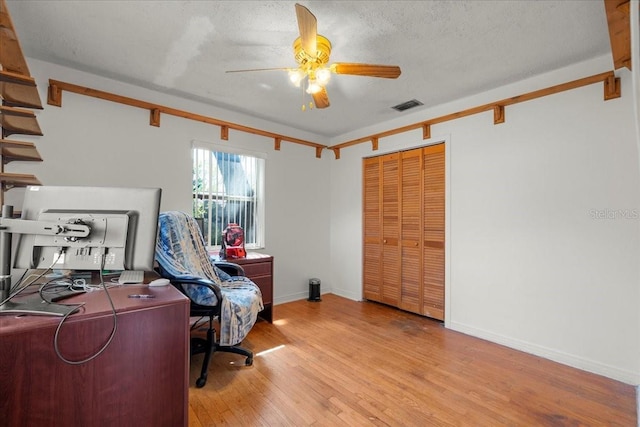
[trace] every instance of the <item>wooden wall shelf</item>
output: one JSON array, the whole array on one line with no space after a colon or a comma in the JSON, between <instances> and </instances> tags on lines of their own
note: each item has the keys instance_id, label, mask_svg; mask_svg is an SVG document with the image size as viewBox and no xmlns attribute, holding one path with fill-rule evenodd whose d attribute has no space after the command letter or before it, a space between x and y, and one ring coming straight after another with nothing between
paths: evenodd
<instances>
[{"instance_id":1,"label":"wooden wall shelf","mask_svg":"<svg viewBox=\"0 0 640 427\"><path fill-rule=\"evenodd\" d=\"M33 143L9 140L4 139L0 139L0 155L4 164L6 164L12 161L43 161L37 149Z\"/></svg>"},{"instance_id":2,"label":"wooden wall shelf","mask_svg":"<svg viewBox=\"0 0 640 427\"><path fill-rule=\"evenodd\" d=\"M630 7L631 2L627 0L604 0L610 38L612 57L615 69L626 67L631 71L632 65L631 42ZM638 10L634 11L637 15Z\"/></svg>"},{"instance_id":3,"label":"wooden wall shelf","mask_svg":"<svg viewBox=\"0 0 640 427\"><path fill-rule=\"evenodd\" d=\"M16 107L21 107L37 109L43 109L42 103L33 78L3 71L0 70L0 98L2 98L4 105Z\"/></svg>"},{"instance_id":4,"label":"wooden wall shelf","mask_svg":"<svg viewBox=\"0 0 640 427\"><path fill-rule=\"evenodd\" d=\"M17 134L43 136L35 115L32 111L23 109L44 109L37 89L35 79L31 76L11 18L5 0L0 0L0 99L3 103L0 107L0 127L2 131L0 137L0 205L4 205L4 192L8 189L30 185L42 185L34 175L8 173L4 172L4 165L12 161L43 161L33 143L5 140L8 135Z\"/></svg>"},{"instance_id":5,"label":"wooden wall shelf","mask_svg":"<svg viewBox=\"0 0 640 427\"><path fill-rule=\"evenodd\" d=\"M31 111L13 107L4 106L0 106L0 125L2 128L2 137L5 138L10 135L14 134L33 135L42 136L43 134L38 124L35 114Z\"/></svg>"},{"instance_id":6,"label":"wooden wall shelf","mask_svg":"<svg viewBox=\"0 0 640 427\"><path fill-rule=\"evenodd\" d=\"M5 190L16 187L25 187L29 185L41 185L40 181L36 177L32 175L24 174L4 173L0 173L0 183Z\"/></svg>"},{"instance_id":7,"label":"wooden wall shelf","mask_svg":"<svg viewBox=\"0 0 640 427\"><path fill-rule=\"evenodd\" d=\"M12 72L27 76L31 76L24 56L7 7L6 2L3 0L0 4L0 41L2 42L0 52L0 60L3 70Z\"/></svg>"}]
</instances>

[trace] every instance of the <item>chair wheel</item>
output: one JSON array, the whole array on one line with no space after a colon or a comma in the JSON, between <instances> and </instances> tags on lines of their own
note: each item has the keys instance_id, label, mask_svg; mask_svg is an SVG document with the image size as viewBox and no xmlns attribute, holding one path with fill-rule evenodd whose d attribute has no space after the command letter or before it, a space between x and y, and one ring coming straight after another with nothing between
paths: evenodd
<instances>
[{"instance_id":1,"label":"chair wheel","mask_svg":"<svg viewBox=\"0 0 640 427\"><path fill-rule=\"evenodd\" d=\"M251 357L247 357L245 361L245 366L252 366L253 362L253 358Z\"/></svg>"},{"instance_id":2,"label":"chair wheel","mask_svg":"<svg viewBox=\"0 0 640 427\"><path fill-rule=\"evenodd\" d=\"M201 377L196 380L196 387L199 388L203 388L206 383L207 379Z\"/></svg>"}]
</instances>

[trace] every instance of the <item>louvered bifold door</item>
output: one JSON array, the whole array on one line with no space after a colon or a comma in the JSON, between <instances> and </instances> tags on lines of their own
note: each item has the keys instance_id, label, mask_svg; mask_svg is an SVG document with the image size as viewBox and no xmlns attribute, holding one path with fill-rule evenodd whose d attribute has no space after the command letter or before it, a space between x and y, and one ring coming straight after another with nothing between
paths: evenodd
<instances>
[{"instance_id":1,"label":"louvered bifold door","mask_svg":"<svg viewBox=\"0 0 640 427\"><path fill-rule=\"evenodd\" d=\"M401 275L400 266L399 235L400 228L399 191L399 154L395 153L382 156L382 254L382 303L398 306L400 294L400 279Z\"/></svg>"},{"instance_id":2,"label":"louvered bifold door","mask_svg":"<svg viewBox=\"0 0 640 427\"><path fill-rule=\"evenodd\" d=\"M423 184L424 188L423 225L423 314L444 321L444 275L445 213L445 144L439 144L423 148Z\"/></svg>"},{"instance_id":3,"label":"louvered bifold door","mask_svg":"<svg viewBox=\"0 0 640 427\"><path fill-rule=\"evenodd\" d=\"M380 261L382 254L381 202L380 169L380 157L363 159L363 240L364 244L363 249L363 298L371 300L381 302L382 298L381 284L382 268Z\"/></svg>"},{"instance_id":4,"label":"louvered bifold door","mask_svg":"<svg viewBox=\"0 0 640 427\"><path fill-rule=\"evenodd\" d=\"M401 180L401 285L399 308L422 315L422 247L421 243L422 237L422 149L415 149L401 153L401 166L400 170Z\"/></svg>"}]
</instances>

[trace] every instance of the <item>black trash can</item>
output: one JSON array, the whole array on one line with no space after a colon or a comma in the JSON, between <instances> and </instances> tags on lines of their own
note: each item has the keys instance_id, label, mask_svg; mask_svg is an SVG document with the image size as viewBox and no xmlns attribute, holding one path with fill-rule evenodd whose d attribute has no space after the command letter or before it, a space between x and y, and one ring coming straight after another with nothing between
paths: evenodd
<instances>
[{"instance_id":1,"label":"black trash can","mask_svg":"<svg viewBox=\"0 0 640 427\"><path fill-rule=\"evenodd\" d=\"M309 296L308 301L317 302L321 301L321 291L320 289L321 283L320 279L314 278L310 279L309 280Z\"/></svg>"}]
</instances>

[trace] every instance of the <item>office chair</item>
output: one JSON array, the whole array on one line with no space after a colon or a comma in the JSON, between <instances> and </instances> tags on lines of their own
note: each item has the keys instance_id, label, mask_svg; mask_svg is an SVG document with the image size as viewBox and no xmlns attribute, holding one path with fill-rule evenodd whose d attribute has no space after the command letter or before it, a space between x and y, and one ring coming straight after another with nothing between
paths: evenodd
<instances>
[{"instance_id":1,"label":"office chair","mask_svg":"<svg viewBox=\"0 0 640 427\"><path fill-rule=\"evenodd\" d=\"M239 346L256 321L258 312L264 308L259 287L245 276L241 266L226 262L214 262L207 251L199 226L193 217L181 212L172 211L160 213L156 254L159 274L167 279L190 299L190 316L208 320L206 338L191 337L191 355L205 353L200 376L195 383L199 389L206 384L209 365L212 354L218 351L229 352L245 356L245 365L250 366L253 362L253 352ZM220 336L216 339L215 319L220 326ZM201 323L197 322L192 327L192 331Z\"/></svg>"}]
</instances>

